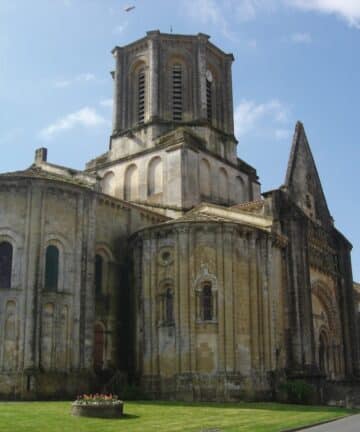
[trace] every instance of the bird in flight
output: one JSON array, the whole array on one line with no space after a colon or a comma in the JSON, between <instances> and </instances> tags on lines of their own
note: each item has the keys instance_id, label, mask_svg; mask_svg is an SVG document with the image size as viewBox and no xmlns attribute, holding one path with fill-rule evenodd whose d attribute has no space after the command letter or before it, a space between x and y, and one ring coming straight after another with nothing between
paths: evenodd
<instances>
[{"instance_id":1,"label":"bird in flight","mask_svg":"<svg viewBox=\"0 0 360 432\"><path fill-rule=\"evenodd\" d=\"M129 6L124 7L124 11L126 12L130 12L131 10L135 9L135 6L133 5Z\"/></svg>"}]
</instances>

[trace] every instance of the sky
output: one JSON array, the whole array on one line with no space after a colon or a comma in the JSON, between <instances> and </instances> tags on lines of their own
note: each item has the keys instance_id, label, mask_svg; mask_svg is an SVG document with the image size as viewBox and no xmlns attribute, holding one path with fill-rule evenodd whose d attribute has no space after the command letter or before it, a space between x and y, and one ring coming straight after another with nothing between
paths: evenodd
<instances>
[{"instance_id":1,"label":"sky","mask_svg":"<svg viewBox=\"0 0 360 432\"><path fill-rule=\"evenodd\" d=\"M284 181L294 127L297 120L303 121L318 169L329 207L337 227L353 244L353 278L360 281L360 225L357 220L360 210L360 202L357 198L358 184L356 177L360 161L358 135L360 92L360 0L128 0L13 0L0 0L0 172L23 169L32 164L35 148L48 147L49 162L82 169L87 161L107 151L111 131L112 81L110 73L115 66L111 51L114 46L120 46L142 37L150 30L188 34L206 33L211 36L211 41L223 50L234 54L233 74L235 123L239 157L256 168L264 191L279 187ZM124 8L133 4L136 8L127 13Z\"/></svg>"}]
</instances>

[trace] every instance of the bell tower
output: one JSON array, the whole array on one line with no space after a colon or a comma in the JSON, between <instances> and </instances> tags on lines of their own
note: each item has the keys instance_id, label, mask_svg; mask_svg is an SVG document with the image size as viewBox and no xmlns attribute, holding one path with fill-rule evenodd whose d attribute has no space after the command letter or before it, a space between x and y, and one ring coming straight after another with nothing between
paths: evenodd
<instances>
[{"instance_id":1,"label":"bell tower","mask_svg":"<svg viewBox=\"0 0 360 432\"><path fill-rule=\"evenodd\" d=\"M115 47L112 52L115 58L116 66L114 74L114 112L111 142L112 149L117 149L117 154L133 154L139 150L134 139L134 143L124 144L122 137L132 135L141 139L146 137L146 146L153 146L156 138L179 126L186 126L197 131L203 138L208 138L208 149L231 160L236 158L236 141L234 137L231 68L233 60L232 54L226 54L209 42L209 36L201 34L193 36L162 34L158 31L151 31L142 39L124 47Z\"/></svg>"},{"instance_id":2,"label":"bell tower","mask_svg":"<svg viewBox=\"0 0 360 432\"><path fill-rule=\"evenodd\" d=\"M88 164L87 169L104 177L104 191L124 199L150 205L182 212L203 201L229 205L252 199L260 193L255 170L237 157L237 142L234 134L231 66L234 59L232 54L225 53L210 42L206 34L188 35L164 34L157 31L151 31L143 38L123 47L115 47L112 52L115 59L115 69L112 74L114 89L113 122L109 152ZM152 172L152 167L156 167L156 173Z\"/></svg>"}]
</instances>

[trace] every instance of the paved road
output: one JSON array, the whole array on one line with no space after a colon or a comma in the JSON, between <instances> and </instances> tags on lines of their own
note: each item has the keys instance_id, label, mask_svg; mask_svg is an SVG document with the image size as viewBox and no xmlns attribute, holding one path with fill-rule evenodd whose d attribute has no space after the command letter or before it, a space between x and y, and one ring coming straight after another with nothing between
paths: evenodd
<instances>
[{"instance_id":1,"label":"paved road","mask_svg":"<svg viewBox=\"0 0 360 432\"><path fill-rule=\"evenodd\" d=\"M311 428L305 429L302 431L307 432L360 432L360 414L351 416L344 419Z\"/></svg>"}]
</instances>

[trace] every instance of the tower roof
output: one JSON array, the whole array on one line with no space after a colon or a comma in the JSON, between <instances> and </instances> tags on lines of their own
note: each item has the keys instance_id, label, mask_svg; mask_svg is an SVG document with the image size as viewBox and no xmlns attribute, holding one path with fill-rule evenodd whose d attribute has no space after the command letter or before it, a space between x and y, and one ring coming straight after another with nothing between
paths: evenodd
<instances>
[{"instance_id":1,"label":"tower roof","mask_svg":"<svg viewBox=\"0 0 360 432\"><path fill-rule=\"evenodd\" d=\"M285 186L293 200L302 208L307 212L311 205L311 200L313 200L314 210L316 213L316 218L326 225L333 222L327 203L314 158L307 138L303 124L301 122L297 122L295 129L290 156L288 164L285 182Z\"/></svg>"}]
</instances>

